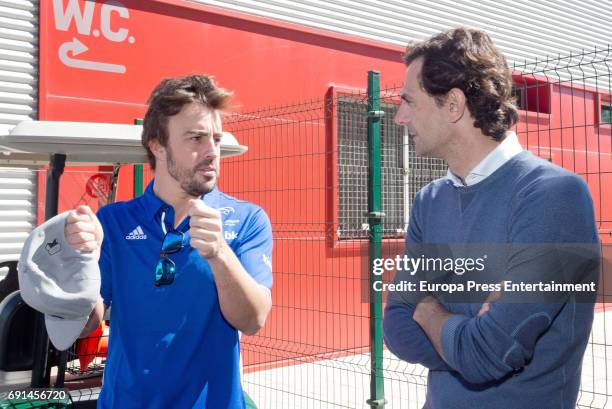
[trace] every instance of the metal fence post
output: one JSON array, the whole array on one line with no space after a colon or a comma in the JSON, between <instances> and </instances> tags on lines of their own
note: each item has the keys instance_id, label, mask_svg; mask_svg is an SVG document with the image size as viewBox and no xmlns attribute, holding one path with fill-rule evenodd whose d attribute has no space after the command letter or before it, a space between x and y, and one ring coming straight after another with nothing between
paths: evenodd
<instances>
[{"instance_id":1,"label":"metal fence post","mask_svg":"<svg viewBox=\"0 0 612 409\"><path fill-rule=\"evenodd\" d=\"M133 176L134 180L134 189L133 193L134 197L137 197L143 194L143 181L144 175L143 168L143 164L134 164ZM135 125L142 125L143 121L142 119L137 119L134 121Z\"/></svg>"},{"instance_id":2,"label":"metal fence post","mask_svg":"<svg viewBox=\"0 0 612 409\"><path fill-rule=\"evenodd\" d=\"M36 316L34 330L34 343L33 362L30 386L35 388L46 387L50 385L50 366L48 365L49 355L49 340L45 325L44 316L41 312L36 312ZM52 154L50 158L50 164L47 175L46 181L45 204L45 222L58 214L58 204L60 181L65 169L66 154Z\"/></svg>"},{"instance_id":3,"label":"metal fence post","mask_svg":"<svg viewBox=\"0 0 612 409\"><path fill-rule=\"evenodd\" d=\"M381 208L381 119L384 114L380 107L380 73L376 71L368 71L368 151L369 155L368 182L368 219L370 235L369 257L370 329L370 346L371 364L370 399L366 402L373 408L384 408L386 401L384 397L383 356L382 316L382 293L374 290L374 283L383 279L373 273L374 260L382 257L382 219L384 215Z\"/></svg>"}]
</instances>

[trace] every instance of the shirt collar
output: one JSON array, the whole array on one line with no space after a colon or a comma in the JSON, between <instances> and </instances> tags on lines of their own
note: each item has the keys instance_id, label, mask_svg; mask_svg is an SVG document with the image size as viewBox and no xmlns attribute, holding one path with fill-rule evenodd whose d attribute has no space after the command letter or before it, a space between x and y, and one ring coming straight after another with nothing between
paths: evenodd
<instances>
[{"instance_id":1,"label":"shirt collar","mask_svg":"<svg viewBox=\"0 0 612 409\"><path fill-rule=\"evenodd\" d=\"M156 195L153 189L154 179L152 179L146 188L142 196L141 196L147 217L150 219L155 219L158 214L159 214L161 209L166 203Z\"/></svg>"},{"instance_id":2,"label":"shirt collar","mask_svg":"<svg viewBox=\"0 0 612 409\"><path fill-rule=\"evenodd\" d=\"M503 141L482 160L469 172L465 180L465 184L455 175L448 169L447 174L447 178L457 187L471 186L483 180L492 174L509 160L523 150L515 133L511 131L508 131Z\"/></svg>"},{"instance_id":3,"label":"shirt collar","mask_svg":"<svg viewBox=\"0 0 612 409\"><path fill-rule=\"evenodd\" d=\"M165 202L155 194L153 187L154 183L154 179L153 178L147 186L141 198L142 198L147 217L152 220L157 220L160 216L163 207L166 206L170 207L170 205ZM216 186L215 186L212 191L204 195L204 202L209 206L216 207L218 200L219 192Z\"/></svg>"}]
</instances>

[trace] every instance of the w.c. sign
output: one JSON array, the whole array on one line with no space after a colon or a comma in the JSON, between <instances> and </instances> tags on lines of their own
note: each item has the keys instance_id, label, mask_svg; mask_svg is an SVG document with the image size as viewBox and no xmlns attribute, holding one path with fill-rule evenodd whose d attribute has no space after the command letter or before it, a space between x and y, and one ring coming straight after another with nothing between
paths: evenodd
<instances>
[{"instance_id":1,"label":"w.c. sign","mask_svg":"<svg viewBox=\"0 0 612 409\"><path fill-rule=\"evenodd\" d=\"M121 43L126 41L130 44L135 44L135 36L130 36L127 26L130 17L129 10L118 1L109 1L102 3L98 3L91 1L86 1L82 8L78 0L53 0L53 11L55 30L69 32L73 24L77 32L72 39L61 44L58 49L58 57L64 65L77 69L100 71L120 74L124 74L127 70L125 63L101 60L91 53L87 45L88 37L102 38L109 42L108 46L112 47L113 43ZM98 20L94 21L95 16Z\"/></svg>"}]
</instances>

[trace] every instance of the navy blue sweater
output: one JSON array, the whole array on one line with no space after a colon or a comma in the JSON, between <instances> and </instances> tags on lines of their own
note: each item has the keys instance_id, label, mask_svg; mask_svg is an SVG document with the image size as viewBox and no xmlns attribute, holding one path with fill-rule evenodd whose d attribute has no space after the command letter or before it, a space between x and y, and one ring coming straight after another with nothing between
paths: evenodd
<instances>
[{"instance_id":1,"label":"navy blue sweater","mask_svg":"<svg viewBox=\"0 0 612 409\"><path fill-rule=\"evenodd\" d=\"M582 358L592 326L594 304L576 301L570 296L562 302L495 302L483 316L477 316L482 303L442 303L445 308L454 314L442 328L442 346L444 358L439 355L422 329L413 319L414 302L401 294L390 294L384 315L384 335L387 346L398 357L411 363L419 363L429 368L427 398L424 408L431 409L495 408L538 409L574 409L580 383ZM496 269L503 268L502 277L531 277L536 282L539 274L549 278L568 265L567 258L572 256L556 249L552 258L542 250L542 243L581 243L589 245L589 267L596 271L599 264L599 242L592 201L587 185L577 175L535 157L526 151L515 156L483 181L472 186L456 187L447 179L439 179L429 184L417 194L412 208L405 252L415 258L419 256L409 251L426 243L510 243L519 245L502 258L492 262Z\"/></svg>"}]
</instances>

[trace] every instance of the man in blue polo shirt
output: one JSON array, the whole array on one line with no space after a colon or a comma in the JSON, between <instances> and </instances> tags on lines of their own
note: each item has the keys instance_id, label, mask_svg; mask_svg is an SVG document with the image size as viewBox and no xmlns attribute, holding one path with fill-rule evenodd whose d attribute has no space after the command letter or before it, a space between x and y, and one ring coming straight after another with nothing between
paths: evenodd
<instances>
[{"instance_id":1,"label":"man in blue polo shirt","mask_svg":"<svg viewBox=\"0 0 612 409\"><path fill-rule=\"evenodd\" d=\"M271 266L272 238L270 222L264 211L256 205L233 198L219 191L216 186L219 170L221 131L220 111L226 108L231 94L215 85L211 78L199 75L163 80L152 93L144 121L142 139L156 176L140 198L103 207L96 216L86 207L81 207L72 214L66 224L66 235L72 246L81 251L100 251L100 265L102 277L101 298L83 334L97 327L105 308L112 305L109 346L102 391L98 403L98 408L241 408L245 406L240 377L240 355L238 331L253 335L262 327L271 308Z\"/></svg>"}]
</instances>

